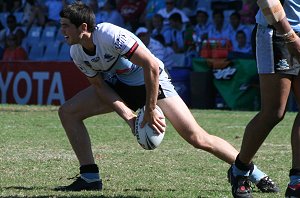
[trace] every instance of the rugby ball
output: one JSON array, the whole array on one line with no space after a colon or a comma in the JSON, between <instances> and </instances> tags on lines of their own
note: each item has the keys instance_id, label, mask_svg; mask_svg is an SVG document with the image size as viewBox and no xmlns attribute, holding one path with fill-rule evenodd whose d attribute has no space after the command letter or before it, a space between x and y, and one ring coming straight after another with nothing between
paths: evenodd
<instances>
[{"instance_id":1,"label":"rugby ball","mask_svg":"<svg viewBox=\"0 0 300 198\"><path fill-rule=\"evenodd\" d=\"M162 141L164 137L165 131L164 129L164 132L159 134L154 131L156 130L152 129L147 123L142 129L141 126L140 126L143 120L144 115L145 107L144 107L139 110L135 123L135 135L137 139L137 141L140 145L140 146L146 150L152 150L158 147ZM156 110L164 117L162 110L156 105ZM163 122L165 123L165 118L162 118Z\"/></svg>"}]
</instances>

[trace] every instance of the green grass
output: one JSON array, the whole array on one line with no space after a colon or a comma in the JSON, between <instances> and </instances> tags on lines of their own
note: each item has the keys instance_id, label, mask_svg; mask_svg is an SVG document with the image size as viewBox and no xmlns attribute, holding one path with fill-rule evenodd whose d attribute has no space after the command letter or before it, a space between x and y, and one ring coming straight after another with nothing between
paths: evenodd
<instances>
[{"instance_id":1,"label":"green grass","mask_svg":"<svg viewBox=\"0 0 300 198\"><path fill-rule=\"evenodd\" d=\"M114 113L92 117L85 121L90 133L96 161L99 166L104 184L104 189L100 192L58 192L51 190L58 185L68 185L71 181L66 178L74 176L78 173L78 163L66 137L57 114L58 107L52 106L34 106L0 105L0 197L55 197L63 198L67 197L84 198L98 197L109 198L115 197L126 198L152 197L173 198L220 198L231 197L230 187L226 178L226 173L229 165L206 152L195 149L184 141L169 123L163 143L155 151L144 151L137 143L125 122ZM272 132L259 151L255 160L256 164L281 186L281 194L263 194L254 189L254 197L283 197L288 179L288 174L291 164L290 131L296 113L287 113L285 118ZM256 112L247 112L208 110L191 110L200 125L208 131L227 140L239 150L245 126Z\"/></svg>"}]
</instances>

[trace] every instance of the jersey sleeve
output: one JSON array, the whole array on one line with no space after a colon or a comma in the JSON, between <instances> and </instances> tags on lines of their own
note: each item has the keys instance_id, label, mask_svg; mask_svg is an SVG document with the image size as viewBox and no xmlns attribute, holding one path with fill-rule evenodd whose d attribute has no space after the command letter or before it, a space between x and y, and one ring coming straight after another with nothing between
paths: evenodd
<instances>
[{"instance_id":1,"label":"jersey sleeve","mask_svg":"<svg viewBox=\"0 0 300 198\"><path fill-rule=\"evenodd\" d=\"M129 32L124 30L120 28L119 31L116 32L114 36L115 36L114 43L114 47L118 54L127 58L128 59L130 59L133 54L138 47L139 45L137 41L131 36Z\"/></svg>"}]
</instances>

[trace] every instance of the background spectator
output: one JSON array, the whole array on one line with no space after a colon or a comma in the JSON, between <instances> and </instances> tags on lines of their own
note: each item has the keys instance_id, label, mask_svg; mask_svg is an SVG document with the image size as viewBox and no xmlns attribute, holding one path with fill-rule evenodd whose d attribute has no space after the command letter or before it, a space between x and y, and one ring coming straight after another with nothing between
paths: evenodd
<instances>
[{"instance_id":1,"label":"background spectator","mask_svg":"<svg viewBox=\"0 0 300 198\"><path fill-rule=\"evenodd\" d=\"M182 16L181 17L183 23L187 23L189 22L189 18L187 17L183 11L177 8L174 0L165 0L166 7L162 9L160 9L157 13L161 15L164 19L164 25L169 25L169 18L172 14L177 13L178 13Z\"/></svg>"},{"instance_id":2,"label":"background spectator","mask_svg":"<svg viewBox=\"0 0 300 198\"><path fill-rule=\"evenodd\" d=\"M214 12L213 10L213 21L212 26L208 34L208 38L211 39L226 39L230 40L230 34L228 25L230 24L225 23L223 11L219 10L215 10Z\"/></svg>"},{"instance_id":3,"label":"background spectator","mask_svg":"<svg viewBox=\"0 0 300 198\"><path fill-rule=\"evenodd\" d=\"M62 9L66 4L65 0L45 0L44 5L44 9L46 14L47 12L46 23L45 25L49 25L58 26L60 25L60 16L59 14Z\"/></svg>"},{"instance_id":4,"label":"background spectator","mask_svg":"<svg viewBox=\"0 0 300 198\"><path fill-rule=\"evenodd\" d=\"M233 47L237 47L237 45L239 45L236 38L237 35L236 35L238 31L242 31L245 33L246 39L246 44L250 46L251 40L251 34L252 30L247 26L241 23L241 17L239 13L237 12L233 12L230 16L230 22L228 27L229 29L230 35L230 39L233 46Z\"/></svg>"},{"instance_id":5,"label":"background spectator","mask_svg":"<svg viewBox=\"0 0 300 198\"><path fill-rule=\"evenodd\" d=\"M206 11L202 10L198 10L196 14L196 25L194 27L195 32L197 39L195 40L204 41L202 40L207 40L209 31L210 31L211 25L212 24L208 21L209 17L208 13Z\"/></svg>"},{"instance_id":6,"label":"background spectator","mask_svg":"<svg viewBox=\"0 0 300 198\"><path fill-rule=\"evenodd\" d=\"M151 31L153 28L152 23L152 19L157 12L161 9L165 8L165 2L162 0L148 0L147 3L146 7L143 14L142 15L142 20L141 20L146 26L149 31Z\"/></svg>"},{"instance_id":7,"label":"background spectator","mask_svg":"<svg viewBox=\"0 0 300 198\"><path fill-rule=\"evenodd\" d=\"M173 50L177 53L183 53L185 50L185 34L186 28L182 21L181 15L178 13L174 13L169 17L169 21L171 29L171 46Z\"/></svg>"},{"instance_id":8,"label":"background spectator","mask_svg":"<svg viewBox=\"0 0 300 198\"><path fill-rule=\"evenodd\" d=\"M205 11L210 12L212 11L211 6L211 2L212 4L213 0L196 0L195 2L196 6L196 10L200 9L203 10L207 10Z\"/></svg>"},{"instance_id":9,"label":"background spectator","mask_svg":"<svg viewBox=\"0 0 300 198\"><path fill-rule=\"evenodd\" d=\"M190 18L194 16L195 14L196 9L194 8L196 8L196 4L195 0L181 0L179 1L180 0L176 1L177 8L178 8L184 12L186 16L188 16Z\"/></svg>"},{"instance_id":10,"label":"background spectator","mask_svg":"<svg viewBox=\"0 0 300 198\"><path fill-rule=\"evenodd\" d=\"M160 14L155 14L152 19L152 23L153 29L151 35L152 37L156 37L158 35L162 35L164 37L164 41L165 45L171 45L171 28L169 26L165 26L163 22L164 19L163 18Z\"/></svg>"},{"instance_id":11,"label":"background spectator","mask_svg":"<svg viewBox=\"0 0 300 198\"><path fill-rule=\"evenodd\" d=\"M119 12L116 8L117 8L116 2L113 0L107 0L103 6L101 11L96 14L96 22L99 23L104 22L108 22L124 28L125 27L124 20L120 13Z\"/></svg>"},{"instance_id":12,"label":"background spectator","mask_svg":"<svg viewBox=\"0 0 300 198\"><path fill-rule=\"evenodd\" d=\"M250 0L243 0L243 4L242 8L239 13L240 13L241 17L241 22L245 24L255 24L255 16L258 10L258 7L256 1Z\"/></svg>"},{"instance_id":13,"label":"background spectator","mask_svg":"<svg viewBox=\"0 0 300 198\"><path fill-rule=\"evenodd\" d=\"M100 17L101 10L102 12L103 4L101 8L99 5L98 0L89 0L87 4L93 11L95 15L95 20L96 24L98 24L100 20L99 16Z\"/></svg>"},{"instance_id":14,"label":"background spectator","mask_svg":"<svg viewBox=\"0 0 300 198\"><path fill-rule=\"evenodd\" d=\"M139 20L145 9L146 5L146 1L144 0L123 0L118 4L117 8L122 16L123 16L126 26L127 29L130 30L134 32L137 28L141 26L141 25Z\"/></svg>"},{"instance_id":15,"label":"background spectator","mask_svg":"<svg viewBox=\"0 0 300 198\"><path fill-rule=\"evenodd\" d=\"M23 42L22 41L26 34L25 33L17 24L16 18L13 14L9 14L7 17L6 21L7 23L7 28L3 29L0 33L0 45L1 47L5 47L6 37L12 34L16 35L17 37L17 41L19 45Z\"/></svg>"},{"instance_id":16,"label":"background spectator","mask_svg":"<svg viewBox=\"0 0 300 198\"><path fill-rule=\"evenodd\" d=\"M5 30L5 28L0 20L0 33L4 28Z\"/></svg>"},{"instance_id":17,"label":"background spectator","mask_svg":"<svg viewBox=\"0 0 300 198\"><path fill-rule=\"evenodd\" d=\"M147 28L143 27L139 27L135 33L147 47L151 52L153 54L164 63L164 64L167 69L171 69L174 65L174 60L173 62L172 56L174 53L174 51L166 48L162 43L154 38L152 38L150 33Z\"/></svg>"},{"instance_id":18,"label":"background spectator","mask_svg":"<svg viewBox=\"0 0 300 198\"><path fill-rule=\"evenodd\" d=\"M244 31L243 30L239 30L241 31L238 31L236 35L236 39L238 44L236 47L233 47L233 50L238 52L247 53L251 54L252 53L252 49L250 43L247 42L246 35Z\"/></svg>"},{"instance_id":19,"label":"background spectator","mask_svg":"<svg viewBox=\"0 0 300 198\"><path fill-rule=\"evenodd\" d=\"M7 12L12 13L16 12L20 12L24 11L22 9L23 7L22 0L3 0L3 12Z\"/></svg>"},{"instance_id":20,"label":"background spectator","mask_svg":"<svg viewBox=\"0 0 300 198\"><path fill-rule=\"evenodd\" d=\"M43 11L43 5L41 1L37 0L26 0L23 11L23 15L22 22L21 22L23 26L26 26L26 29L29 30L32 25L43 26L45 25L46 19L46 15Z\"/></svg>"},{"instance_id":21,"label":"background spectator","mask_svg":"<svg viewBox=\"0 0 300 198\"><path fill-rule=\"evenodd\" d=\"M28 58L28 56L26 50L18 44L18 40L16 35L12 34L11 34L6 37L6 47L4 51L2 60L7 61L23 60L27 60Z\"/></svg>"},{"instance_id":22,"label":"background spectator","mask_svg":"<svg viewBox=\"0 0 300 198\"><path fill-rule=\"evenodd\" d=\"M0 46L0 60L2 60L4 51L4 48Z\"/></svg>"}]
</instances>

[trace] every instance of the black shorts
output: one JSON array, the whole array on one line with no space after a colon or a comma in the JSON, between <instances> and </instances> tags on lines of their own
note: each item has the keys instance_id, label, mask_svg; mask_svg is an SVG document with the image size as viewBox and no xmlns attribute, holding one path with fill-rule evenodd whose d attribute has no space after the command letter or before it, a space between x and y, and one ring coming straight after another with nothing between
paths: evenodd
<instances>
[{"instance_id":1,"label":"black shorts","mask_svg":"<svg viewBox=\"0 0 300 198\"><path fill-rule=\"evenodd\" d=\"M111 82L106 81L111 88L122 98L128 107L134 111L135 111L144 106L146 101L146 90L145 85L137 86L130 86L118 81L114 84L110 83ZM159 86L158 100L161 99L166 98L166 97L160 85Z\"/></svg>"}]
</instances>

